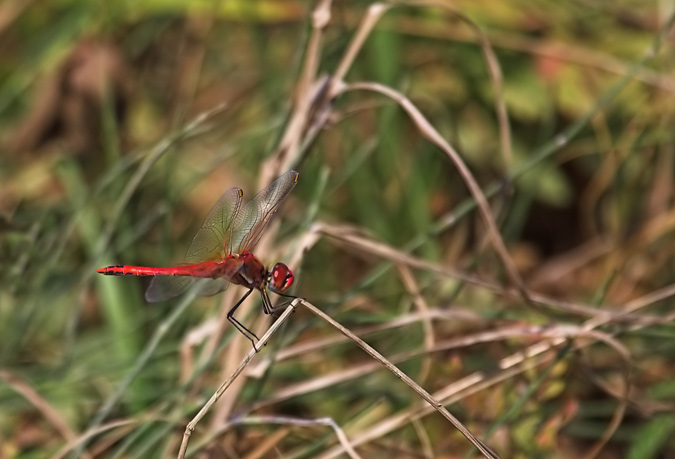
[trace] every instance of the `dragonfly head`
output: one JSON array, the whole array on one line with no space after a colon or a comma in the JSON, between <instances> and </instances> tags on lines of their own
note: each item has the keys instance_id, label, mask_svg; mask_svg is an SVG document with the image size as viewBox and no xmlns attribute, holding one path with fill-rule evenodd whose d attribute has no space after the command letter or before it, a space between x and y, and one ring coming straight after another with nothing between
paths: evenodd
<instances>
[{"instance_id":1,"label":"dragonfly head","mask_svg":"<svg viewBox=\"0 0 675 459\"><path fill-rule=\"evenodd\" d=\"M268 285L273 292L282 293L289 289L293 285L294 277L290 269L284 263L277 263L268 274Z\"/></svg>"}]
</instances>

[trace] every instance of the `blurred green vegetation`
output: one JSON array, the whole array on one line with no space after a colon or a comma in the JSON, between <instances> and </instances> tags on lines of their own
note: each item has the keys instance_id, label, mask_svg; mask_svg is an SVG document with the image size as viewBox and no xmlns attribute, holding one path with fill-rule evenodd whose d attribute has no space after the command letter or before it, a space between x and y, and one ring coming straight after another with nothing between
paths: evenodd
<instances>
[{"instance_id":1,"label":"blurred green vegetation","mask_svg":"<svg viewBox=\"0 0 675 459\"><path fill-rule=\"evenodd\" d=\"M493 48L501 70L503 91L492 80L478 34L456 16L440 8L402 6L390 10L365 42L345 80L378 82L405 94L461 156L486 194L510 253L530 292L544 297L541 313L519 297L421 269L413 269L414 289L398 267L366 250L322 238L301 256L295 291L356 332L380 326L364 338L387 357L416 352L396 364L432 394L475 372L498 379L475 393L461 392L447 408L504 457L579 457L603 437L622 401L625 364L631 369L628 407L602 457L671 457L675 334L672 324L674 258L673 34L666 35L655 56L645 59L669 18L669 3L625 0L614 2L453 1L451 8L472 21ZM233 343L234 328L214 332L239 290L208 298L183 297L149 306L142 297L148 279L99 277L94 270L110 264L165 266L179 262L208 210L226 189L240 185L249 199L264 183L259 178L288 126L311 39L313 2L147 0L116 2L10 0L0 5L0 261L0 459L85 455L105 457L175 457L184 427L247 350ZM279 213L280 228L258 256L266 262L288 261L314 223L347 224L390 247L498 285L511 285L464 182L453 163L424 137L396 102L366 91L351 91L334 100L328 124L301 154L290 153L301 180ZM255 358L270 365L232 389L194 433L188 450L220 457L318 457L338 442L327 426L281 426L260 421L247 423L248 416L332 418L352 439L422 402L395 377L379 367L342 382L340 374L371 361L351 343L319 345L337 332L299 309L281 334ZM466 440L438 415L410 416L403 425L356 448L363 457L458 457L472 451ZM583 326L591 314L560 309L559 302L619 313L639 298L648 298L631 319L611 320L597 329L618 344L589 336L554 346L538 364L499 380L499 361L548 338L528 325ZM333 74L370 3L357 1L335 3L320 46L319 74ZM434 344L520 327L523 333L430 351ZM255 300L238 315L243 323L266 327ZM496 105L506 103L512 155L502 139ZM438 312L432 335L414 315L426 308ZM308 347L287 357L283 353L301 343ZM318 391L301 384L326 380ZM584 338L594 343L577 350Z\"/></svg>"}]
</instances>

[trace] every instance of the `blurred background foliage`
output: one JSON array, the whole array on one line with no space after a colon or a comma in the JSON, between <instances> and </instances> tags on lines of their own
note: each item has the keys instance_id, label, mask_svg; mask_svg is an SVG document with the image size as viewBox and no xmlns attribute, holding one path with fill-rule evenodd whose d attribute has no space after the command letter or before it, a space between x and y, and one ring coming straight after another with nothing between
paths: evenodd
<instances>
[{"instance_id":1,"label":"blurred background foliage","mask_svg":"<svg viewBox=\"0 0 675 459\"><path fill-rule=\"evenodd\" d=\"M148 0L101 2L78 0L7 0L0 5L0 285L0 458L28 458L67 454L109 457L174 457L184 426L242 355L229 351L233 328L208 346L209 327L235 297L185 298L148 306L143 299L146 279L96 277L94 269L110 264L165 266L179 261L209 208L228 187L241 186L249 198L265 183L256 180L263 163L274 152L288 122L307 50L314 1ZM495 51L504 81L501 95L491 79L477 34L456 16L440 8L400 6L387 13L367 39L345 80L379 82L406 95L460 154L487 193L512 258L530 290L553 299L618 312L631 301L673 284L673 122L675 82L671 34L653 59L641 63L675 6L672 1L458 1L444 3L474 22ZM394 101L360 90L335 99L329 123L294 166L301 179L280 213L281 230L260 256L265 262L288 258L313 222L347 223L387 245L495 283L509 283L465 185L452 162L425 138ZM564 310L541 316L517 298L423 270L413 271L418 295L386 261L362 250L321 240L303 255L296 291L355 331L380 324L380 332L363 336L386 356L420 352L399 365L431 392L475 372L496 373L498 361L542 339L534 333L431 353L429 343L522 325L582 324L589 317ZM252 415L332 418L352 438L421 401L385 370L364 371L360 377L304 391L300 383L330 378L369 360L351 344L319 347L319 340L337 333L300 310L267 354L304 342L309 350L270 365L262 379L250 375L221 411L196 431L190 450L199 457L315 457L337 442L325 426L274 426L262 421L222 428ZM578 457L602 437L620 404L622 356L615 349L597 343L575 353L572 340L550 351L549 361L450 403L447 407L505 457ZM672 415L674 390L672 300L665 293L640 312L659 322L611 321L601 329L616 338L628 351L631 387L628 409L601 457L657 458L675 456ZM356 449L365 457L460 457L470 451L468 443L436 414L414 419ZM321 46L320 73L333 73L370 2L351 1L335 3ZM413 317L420 297L429 308L451 315L434 321L433 335L416 320L403 327L391 325L394 319ZM512 157L505 153L494 104L505 101L510 125ZM85 440L85 450L73 446L88 428L110 426ZM242 321L267 324L257 310Z\"/></svg>"}]
</instances>

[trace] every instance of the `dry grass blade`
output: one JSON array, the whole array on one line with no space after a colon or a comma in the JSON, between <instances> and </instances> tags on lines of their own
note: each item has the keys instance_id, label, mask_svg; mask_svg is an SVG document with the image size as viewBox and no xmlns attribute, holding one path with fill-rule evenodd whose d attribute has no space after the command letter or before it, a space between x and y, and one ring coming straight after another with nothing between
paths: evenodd
<instances>
[{"instance_id":1,"label":"dry grass blade","mask_svg":"<svg viewBox=\"0 0 675 459\"><path fill-rule=\"evenodd\" d=\"M438 401L430 394L409 377L390 362L374 349L347 329L310 303L305 300L301 299L300 302L313 313L337 329L343 334L353 341L366 352L393 373L410 387L453 425L487 458L499 458L499 456L495 453L477 437L471 432Z\"/></svg>"}]
</instances>

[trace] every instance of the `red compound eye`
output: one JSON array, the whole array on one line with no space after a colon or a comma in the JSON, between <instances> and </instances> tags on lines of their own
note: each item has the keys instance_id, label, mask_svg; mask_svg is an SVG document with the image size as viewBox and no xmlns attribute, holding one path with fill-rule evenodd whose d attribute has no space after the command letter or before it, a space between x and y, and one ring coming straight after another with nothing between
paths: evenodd
<instances>
[{"instance_id":1,"label":"red compound eye","mask_svg":"<svg viewBox=\"0 0 675 459\"><path fill-rule=\"evenodd\" d=\"M291 271L285 264L281 263L277 263L273 268L271 272L270 281L270 290L277 292L282 293L291 287L294 281L294 277Z\"/></svg>"}]
</instances>

